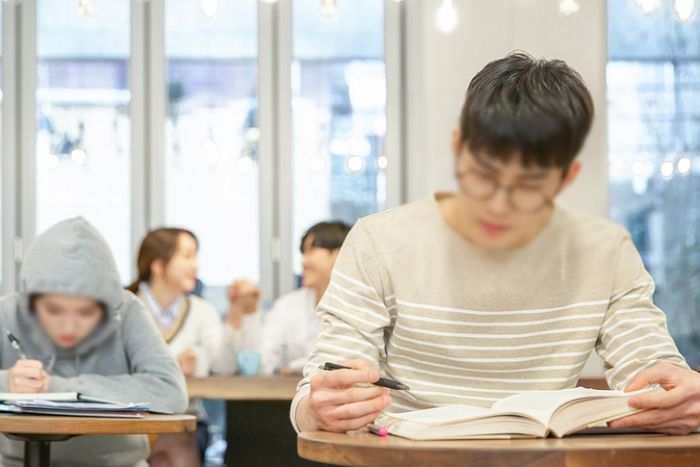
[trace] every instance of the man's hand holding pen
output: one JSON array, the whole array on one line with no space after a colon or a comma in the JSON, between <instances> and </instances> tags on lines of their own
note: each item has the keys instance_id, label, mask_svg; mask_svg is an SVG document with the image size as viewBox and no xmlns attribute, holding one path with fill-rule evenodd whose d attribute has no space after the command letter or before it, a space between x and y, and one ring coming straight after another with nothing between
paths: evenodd
<instances>
[{"instance_id":1,"label":"man's hand holding pen","mask_svg":"<svg viewBox=\"0 0 700 467\"><path fill-rule=\"evenodd\" d=\"M300 430L307 431L322 430L336 432L343 432L359 429L371 423L391 404L390 395L390 389L375 384L380 380L380 373L362 360L351 360L342 363L349 368L318 372L310 379L310 393L308 397L301 401L298 410L299 415L298 419Z\"/></svg>"}]
</instances>

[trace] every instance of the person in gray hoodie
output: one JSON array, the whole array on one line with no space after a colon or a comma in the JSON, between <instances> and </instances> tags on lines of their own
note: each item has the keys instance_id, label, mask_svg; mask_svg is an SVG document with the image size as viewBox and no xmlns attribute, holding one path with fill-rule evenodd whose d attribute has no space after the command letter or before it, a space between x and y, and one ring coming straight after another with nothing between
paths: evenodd
<instances>
[{"instance_id":1,"label":"person in gray hoodie","mask_svg":"<svg viewBox=\"0 0 700 467\"><path fill-rule=\"evenodd\" d=\"M107 243L94 227L81 217L58 223L36 238L26 254L22 268L19 292L1 297L0 303L0 392L51 392L76 391L87 395L125 402L148 402L153 410L180 413L186 411L188 399L183 375L141 302L130 292L123 290L113 257ZM51 450L52 466L143 466L150 452L146 436L128 436L87 436L54 443ZM3 466L22 465L23 444L0 435L0 453ZM28 359L21 359L5 337L7 330L20 340Z\"/></svg>"}]
</instances>

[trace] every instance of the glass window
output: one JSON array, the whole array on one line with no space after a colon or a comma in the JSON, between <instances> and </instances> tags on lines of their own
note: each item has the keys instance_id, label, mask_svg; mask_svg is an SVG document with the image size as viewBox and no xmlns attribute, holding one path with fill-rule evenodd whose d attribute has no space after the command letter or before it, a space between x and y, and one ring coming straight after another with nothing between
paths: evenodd
<instances>
[{"instance_id":1,"label":"glass window","mask_svg":"<svg viewBox=\"0 0 700 467\"><path fill-rule=\"evenodd\" d=\"M383 149L386 124L386 77L384 59L384 17L383 2L374 0L341 0L321 3L329 6L319 8L319 0L294 0L293 5L293 53L292 76L293 106L293 248L297 273L301 267L297 244L304 231L314 223L322 220L337 219L353 223L360 217L385 209L386 200L386 169L388 162Z\"/></svg>"},{"instance_id":2,"label":"glass window","mask_svg":"<svg viewBox=\"0 0 700 467\"><path fill-rule=\"evenodd\" d=\"M700 365L700 273L700 19L680 23L673 15L671 2L664 2L660 8L648 15L643 14L632 2L612 2L608 3L609 23L609 59L607 70L610 206L610 216L616 221L627 226L648 270L653 274L657 285L655 301L667 314L669 328L683 354L694 368Z\"/></svg>"},{"instance_id":3,"label":"glass window","mask_svg":"<svg viewBox=\"0 0 700 467\"><path fill-rule=\"evenodd\" d=\"M113 251L123 280L128 282L132 263L130 239L130 121L128 108L130 100L128 65L130 46L130 2L119 0L102 0L98 2L78 2L86 8L77 7L75 0L39 0L37 4L37 64L38 70L37 93L36 188L36 229L40 232L60 220L79 215L85 217L96 226L107 239Z\"/></svg>"},{"instance_id":4,"label":"glass window","mask_svg":"<svg viewBox=\"0 0 700 467\"><path fill-rule=\"evenodd\" d=\"M165 167L165 215L167 224L192 229L200 239L200 277L204 283L206 296L223 309L225 298L223 288L233 277L245 277L258 281L260 276L259 213L257 146L259 131L257 124L257 1L243 0L235 2L210 2L215 8L207 17L196 1L188 0L167 0L166 5L166 52L168 101L167 105Z\"/></svg>"}]
</instances>

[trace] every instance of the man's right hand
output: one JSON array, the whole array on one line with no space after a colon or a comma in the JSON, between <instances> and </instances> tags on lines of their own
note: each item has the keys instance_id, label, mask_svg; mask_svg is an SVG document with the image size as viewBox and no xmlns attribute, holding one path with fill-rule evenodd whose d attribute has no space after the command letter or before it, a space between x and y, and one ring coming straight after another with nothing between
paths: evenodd
<instances>
[{"instance_id":1,"label":"man's right hand","mask_svg":"<svg viewBox=\"0 0 700 467\"><path fill-rule=\"evenodd\" d=\"M8 373L8 384L10 392L17 393L32 393L47 392L51 377L44 371L42 362L37 360L21 359L16 362L10 369Z\"/></svg>"},{"instance_id":2,"label":"man's right hand","mask_svg":"<svg viewBox=\"0 0 700 467\"><path fill-rule=\"evenodd\" d=\"M227 323L235 329L240 329L242 317L253 313L258 309L258 305L261 295L261 290L253 283L246 280L237 280L228 287L227 296L229 303L229 310L227 314Z\"/></svg>"},{"instance_id":3,"label":"man's right hand","mask_svg":"<svg viewBox=\"0 0 700 467\"><path fill-rule=\"evenodd\" d=\"M380 378L379 372L361 360L350 360L342 363L353 368L347 370L319 371L310 380L310 395L301 401L297 411L297 421L301 431L309 431L322 430L334 432L344 432L359 429L373 422L391 403L389 389L377 386L371 385Z\"/></svg>"}]
</instances>

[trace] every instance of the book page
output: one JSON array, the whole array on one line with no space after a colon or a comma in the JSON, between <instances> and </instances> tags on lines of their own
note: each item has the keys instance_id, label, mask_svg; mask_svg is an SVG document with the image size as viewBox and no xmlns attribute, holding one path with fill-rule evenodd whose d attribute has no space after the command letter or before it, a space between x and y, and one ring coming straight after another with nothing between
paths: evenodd
<instances>
[{"instance_id":1,"label":"book page","mask_svg":"<svg viewBox=\"0 0 700 467\"><path fill-rule=\"evenodd\" d=\"M495 403L492 409L519 411L530 415L546 425L548 425L552 416L558 408L574 400L596 397L611 397L628 395L621 391L596 390L585 388L575 388L562 390L525 392L511 396Z\"/></svg>"},{"instance_id":2,"label":"book page","mask_svg":"<svg viewBox=\"0 0 700 467\"><path fill-rule=\"evenodd\" d=\"M495 410L508 410L521 412L530 415L546 425L550 424L551 418L558 409L574 401L589 399L623 398L657 390L657 387L649 387L638 391L626 393L619 390L598 390L586 388L577 388L548 391L535 391L520 393L497 402L491 407Z\"/></svg>"}]
</instances>

